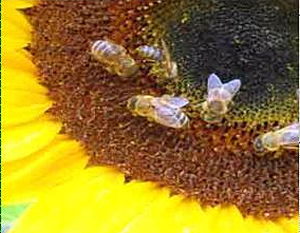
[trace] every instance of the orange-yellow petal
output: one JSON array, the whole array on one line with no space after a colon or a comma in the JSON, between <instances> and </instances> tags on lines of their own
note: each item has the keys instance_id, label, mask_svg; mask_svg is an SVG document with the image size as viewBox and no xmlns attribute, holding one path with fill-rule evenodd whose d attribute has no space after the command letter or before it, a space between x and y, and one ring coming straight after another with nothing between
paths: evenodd
<instances>
[{"instance_id":1,"label":"orange-yellow petal","mask_svg":"<svg viewBox=\"0 0 300 233\"><path fill-rule=\"evenodd\" d=\"M61 123L52 120L45 117L40 118L28 123L17 126L5 128L2 133L2 162L7 162L23 158L41 149L50 143L55 137L61 129Z\"/></svg>"},{"instance_id":2,"label":"orange-yellow petal","mask_svg":"<svg viewBox=\"0 0 300 233\"><path fill-rule=\"evenodd\" d=\"M29 201L46 192L50 189L67 181L77 176L77 174L84 170L88 159L83 150L78 143L73 140L68 139L64 136L57 136L47 147L31 155L16 161L5 163L2 166L2 203L9 204L20 202Z\"/></svg>"}]
</instances>

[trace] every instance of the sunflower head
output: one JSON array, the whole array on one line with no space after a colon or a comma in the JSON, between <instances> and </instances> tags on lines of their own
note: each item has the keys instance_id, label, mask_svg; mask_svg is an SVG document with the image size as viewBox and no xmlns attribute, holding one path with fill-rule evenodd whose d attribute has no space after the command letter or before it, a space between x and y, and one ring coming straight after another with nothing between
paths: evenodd
<instances>
[{"instance_id":1,"label":"sunflower head","mask_svg":"<svg viewBox=\"0 0 300 233\"><path fill-rule=\"evenodd\" d=\"M47 204L61 197L66 203L60 203L62 207L71 210L74 203L79 202L88 213L79 215L95 227L93 215L101 206L103 223L100 227L102 231L113 222L112 215L120 216L115 231L126 228L128 221L134 222L132 228L138 230L155 214L159 216L164 210L169 210L174 215L162 214L166 222L179 223L171 226L147 223L152 232L171 232L178 227L184 231L184 226L196 232L204 227L208 232L218 232L223 226L212 227L215 218L221 219L222 223L228 224L230 216L235 220L236 232L247 232L250 225L256 233L256 224L275 231L292 231L289 227L295 219L281 222L280 217L291 217L296 214L298 202L298 160L295 151L281 150L275 153L270 151L261 156L253 145L258 136L279 127L283 127L298 118L297 101L294 94L298 86L298 62L297 57L298 35L295 1L266 0L236 1L189 1L176 0L110 1L40 1L33 6L22 10L32 28L32 38L26 49L37 68L40 83L47 89L47 98L43 89L28 99L39 99L44 105L39 106L34 114L9 122L11 133L6 141L11 141L18 133L21 140L31 130L40 133L33 147L22 146L7 150L23 159L7 165L7 171L11 172L23 166L24 162L37 161L22 174L29 174L33 171L42 178L49 169L63 171L53 178L68 180L67 184L55 189L53 194L45 194L29 213L28 220L36 219L42 209L52 210ZM149 96L182 96L191 103L183 111L190 120L189 127L176 129L159 124L155 121L132 114L138 95ZM235 78L241 80L242 87L225 109L226 114L219 119L217 114L208 120L203 114L203 104L207 98L207 78L214 72L226 83ZM125 50L130 62L122 64L127 67L134 63L139 69L127 77L122 75L112 66L102 63L91 54L91 45L98 40L111 41ZM135 50L144 45L161 49L168 62L156 63L144 61ZM200 203L185 201L177 196L170 198L168 193L151 184L131 181L135 179L154 182L171 190L171 194L181 194ZM66 134L82 144L89 157L83 156L83 149L65 137L56 136L58 132ZM36 192L37 181L32 177L23 181ZM104 165L112 165L124 173L126 178L109 169L98 167ZM212 107L219 113L225 106L216 101ZM46 178L46 187L56 186L57 182L53 179ZM249 215L261 218L276 219L276 222L253 220ZM8 182L22 184L17 175L12 175ZM23 134L19 134L17 123L26 123ZM88 201L80 201L80 189L85 191ZM71 224L69 229L82 229L83 225ZM36 223L42 228L48 224L44 219ZM71 222L79 216L69 210ZM146 215L139 220L135 217L142 212ZM60 230L60 226L54 224L50 229ZM185 216L187 205L192 213ZM47 156L50 160L46 165L42 162ZM133 203L130 209L122 203ZM72 164L70 173L66 164ZM49 115L41 117L46 110ZM62 123L53 122L53 117ZM33 230L24 219L24 224ZM36 153L29 159L24 157ZM25 148L25 153L17 153ZM154 218L155 223L162 221ZM160 227L155 230L151 225ZM58 163L62 165L54 169Z\"/></svg>"}]
</instances>

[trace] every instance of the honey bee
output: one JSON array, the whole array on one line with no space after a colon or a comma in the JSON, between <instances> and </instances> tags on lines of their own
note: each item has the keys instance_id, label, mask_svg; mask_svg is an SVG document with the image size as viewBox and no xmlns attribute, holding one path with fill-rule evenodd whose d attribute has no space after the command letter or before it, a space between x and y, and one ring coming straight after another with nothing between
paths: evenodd
<instances>
[{"instance_id":1,"label":"honey bee","mask_svg":"<svg viewBox=\"0 0 300 233\"><path fill-rule=\"evenodd\" d=\"M147 45L139 46L136 50L139 56L148 61L154 62L154 64L151 70L151 73L157 76L159 76L165 78L174 78L178 76L178 72L177 63L171 60L171 57L165 41L162 39L161 41L162 49L161 49L157 47Z\"/></svg>"},{"instance_id":2,"label":"honey bee","mask_svg":"<svg viewBox=\"0 0 300 233\"><path fill-rule=\"evenodd\" d=\"M161 97L155 97L148 95L136 95L129 99L127 105L128 109L135 115L141 116L143 117L147 117L149 121L154 121L165 126L175 128L181 128L188 125L189 119L180 109L185 106L190 102L188 100L182 97L173 97L169 95L164 95Z\"/></svg>"},{"instance_id":3,"label":"honey bee","mask_svg":"<svg viewBox=\"0 0 300 233\"><path fill-rule=\"evenodd\" d=\"M223 117L229 110L228 106L231 102L236 93L238 92L241 86L241 82L239 79L235 79L227 83L223 84L219 78L216 74L211 74L208 79L208 94L205 101L202 106L204 113L204 120L212 123L221 121Z\"/></svg>"},{"instance_id":4,"label":"honey bee","mask_svg":"<svg viewBox=\"0 0 300 233\"><path fill-rule=\"evenodd\" d=\"M129 77L133 75L137 72L138 68L133 58L127 53L126 49L122 46L106 40L98 40L93 43L93 44L91 48L91 52L97 60L101 62L105 67L108 72L115 74L122 77Z\"/></svg>"},{"instance_id":5,"label":"honey bee","mask_svg":"<svg viewBox=\"0 0 300 233\"><path fill-rule=\"evenodd\" d=\"M276 151L282 148L288 149L292 149L297 150L299 147L299 127L300 127L299 123L293 123L293 124L278 130L266 133L257 137L254 141L254 145L255 149L259 152L270 151Z\"/></svg>"}]
</instances>

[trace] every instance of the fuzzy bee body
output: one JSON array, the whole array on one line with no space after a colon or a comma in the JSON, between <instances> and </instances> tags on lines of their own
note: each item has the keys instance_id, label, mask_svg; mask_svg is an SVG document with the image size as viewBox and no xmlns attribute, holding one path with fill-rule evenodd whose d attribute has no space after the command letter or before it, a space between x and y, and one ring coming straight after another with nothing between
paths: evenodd
<instances>
[{"instance_id":1,"label":"fuzzy bee body","mask_svg":"<svg viewBox=\"0 0 300 233\"><path fill-rule=\"evenodd\" d=\"M293 149L297 150L299 147L299 131L300 127L299 123L295 123L283 128L276 131L268 132L264 134L259 136L255 139L254 144L255 149L259 152L268 151L276 151L280 149L281 148L289 149Z\"/></svg>"},{"instance_id":2,"label":"fuzzy bee body","mask_svg":"<svg viewBox=\"0 0 300 233\"><path fill-rule=\"evenodd\" d=\"M181 97L172 97L168 95L165 95L161 97L155 97L147 95L138 95L129 99L127 106L132 112L132 113L143 117L147 117L150 121L154 121L165 126L175 128L181 128L188 125L189 120L187 116L181 111L181 107L182 107L188 104L188 100Z\"/></svg>"},{"instance_id":3,"label":"fuzzy bee body","mask_svg":"<svg viewBox=\"0 0 300 233\"><path fill-rule=\"evenodd\" d=\"M218 122L222 120L223 116L227 113L229 109L228 106L231 101L240 88L241 84L241 82L239 79L235 79L227 83L223 84L216 74L212 74L209 76L208 83L208 94L206 98L206 100L202 105L205 114L204 115L204 119L208 122Z\"/></svg>"},{"instance_id":4,"label":"fuzzy bee body","mask_svg":"<svg viewBox=\"0 0 300 233\"><path fill-rule=\"evenodd\" d=\"M133 58L127 53L126 49L122 46L106 40L96 40L98 41L94 42L91 48L91 52L98 61L102 63L108 72L116 74L119 76L124 77L128 77L133 75L137 72L138 68Z\"/></svg>"}]
</instances>

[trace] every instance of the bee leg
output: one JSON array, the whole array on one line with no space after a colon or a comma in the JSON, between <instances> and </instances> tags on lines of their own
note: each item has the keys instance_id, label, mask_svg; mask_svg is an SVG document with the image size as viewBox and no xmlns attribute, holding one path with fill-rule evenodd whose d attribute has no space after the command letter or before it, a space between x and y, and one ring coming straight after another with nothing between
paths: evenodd
<instances>
[{"instance_id":1,"label":"bee leg","mask_svg":"<svg viewBox=\"0 0 300 233\"><path fill-rule=\"evenodd\" d=\"M150 122L154 122L154 119L151 117L147 117L147 120Z\"/></svg>"},{"instance_id":2,"label":"bee leg","mask_svg":"<svg viewBox=\"0 0 300 233\"><path fill-rule=\"evenodd\" d=\"M110 66L105 66L105 70L106 69L108 73L113 74L115 73L114 69Z\"/></svg>"},{"instance_id":3,"label":"bee leg","mask_svg":"<svg viewBox=\"0 0 300 233\"><path fill-rule=\"evenodd\" d=\"M206 112L205 112L202 118L202 119L208 123L220 123L218 122L222 121L223 117L223 115L218 115Z\"/></svg>"},{"instance_id":4,"label":"bee leg","mask_svg":"<svg viewBox=\"0 0 300 233\"><path fill-rule=\"evenodd\" d=\"M273 157L277 159L277 158L281 157L283 153L282 154L282 150L277 150L276 152L275 150Z\"/></svg>"},{"instance_id":5,"label":"bee leg","mask_svg":"<svg viewBox=\"0 0 300 233\"><path fill-rule=\"evenodd\" d=\"M229 101L227 104L227 112L233 109L234 106L234 102L233 101Z\"/></svg>"},{"instance_id":6,"label":"bee leg","mask_svg":"<svg viewBox=\"0 0 300 233\"><path fill-rule=\"evenodd\" d=\"M300 148L296 146L284 146L284 149L293 150L297 150Z\"/></svg>"}]
</instances>

